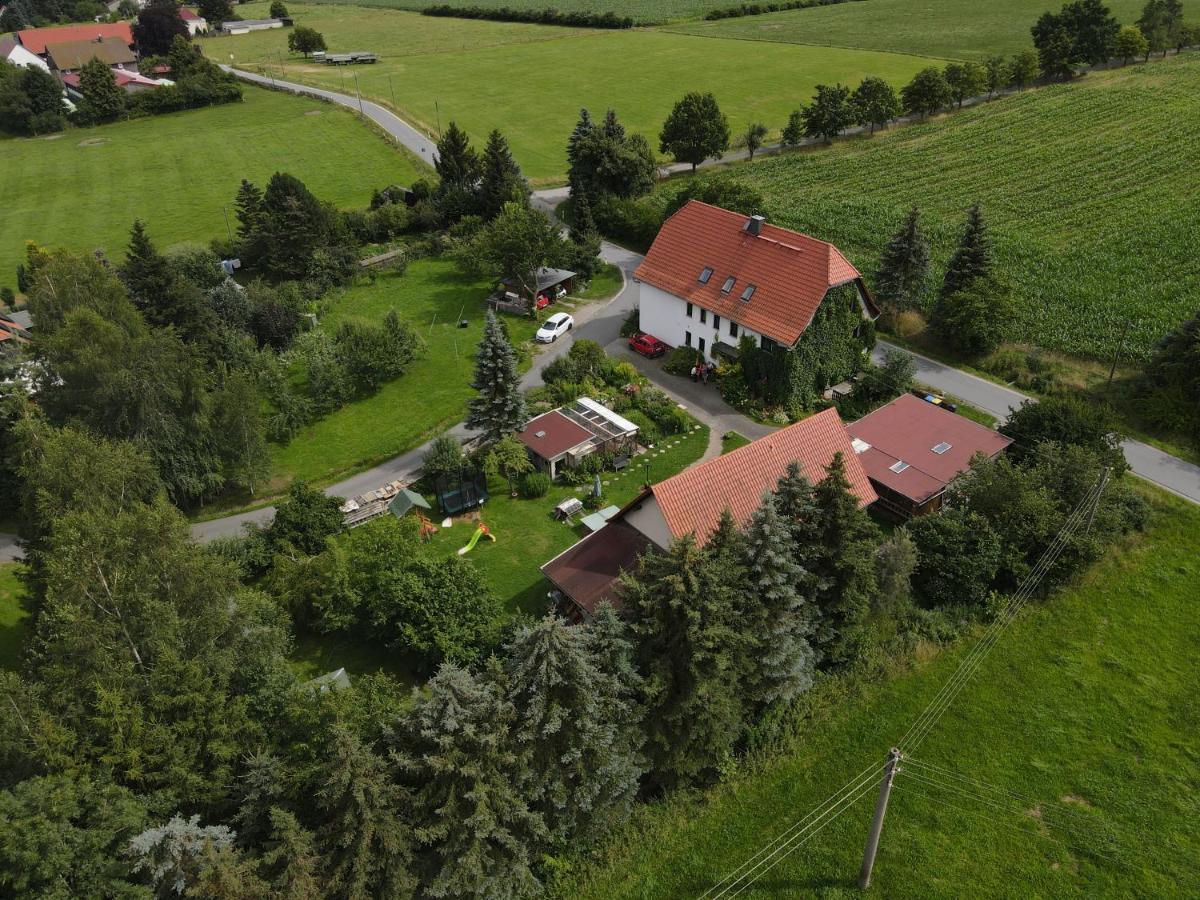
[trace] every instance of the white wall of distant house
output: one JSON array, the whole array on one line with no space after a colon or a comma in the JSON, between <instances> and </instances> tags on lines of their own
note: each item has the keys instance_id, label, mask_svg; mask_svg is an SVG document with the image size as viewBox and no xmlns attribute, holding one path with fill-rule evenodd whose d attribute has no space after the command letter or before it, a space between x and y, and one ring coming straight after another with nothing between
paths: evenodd
<instances>
[{"instance_id":1,"label":"white wall of distant house","mask_svg":"<svg viewBox=\"0 0 1200 900\"><path fill-rule=\"evenodd\" d=\"M701 322L702 308L693 304L691 318L687 314L687 301L646 283L638 283L640 316L640 329L674 347L688 346L690 333L690 346L699 350L701 339L704 343L704 353L707 358L712 358L712 347L718 341L737 347L742 335L748 335L757 343L761 343L761 335L737 322L737 336L730 334L730 320L722 316L718 325L714 327L714 314L710 311L703 311L705 321Z\"/></svg>"},{"instance_id":2,"label":"white wall of distant house","mask_svg":"<svg viewBox=\"0 0 1200 900\"><path fill-rule=\"evenodd\" d=\"M46 72L50 71L48 64L35 54L24 47L17 45L12 48L7 57L7 61L12 64L21 67L27 67L34 66L39 68Z\"/></svg>"},{"instance_id":3,"label":"white wall of distant house","mask_svg":"<svg viewBox=\"0 0 1200 900\"><path fill-rule=\"evenodd\" d=\"M672 543L673 537L655 497L651 494L635 508L626 513L622 518L626 523L632 526L644 536L662 549L668 549Z\"/></svg>"}]
</instances>

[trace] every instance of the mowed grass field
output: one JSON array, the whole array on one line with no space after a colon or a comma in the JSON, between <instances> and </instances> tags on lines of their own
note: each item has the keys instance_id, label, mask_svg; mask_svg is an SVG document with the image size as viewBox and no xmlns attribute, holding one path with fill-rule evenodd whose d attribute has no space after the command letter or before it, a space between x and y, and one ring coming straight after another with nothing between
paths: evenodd
<instances>
[{"instance_id":1,"label":"mowed grass field","mask_svg":"<svg viewBox=\"0 0 1200 900\"><path fill-rule=\"evenodd\" d=\"M1144 356L1162 335L1195 311L1200 289L1200 261L1196 236L1200 231L1200 120L1195 113L1200 84L1200 54L1188 53L1180 57L1086 76L1075 83L1032 90L926 123L820 149L734 167L730 171L763 193L776 222L832 241L848 252L861 271L873 273L881 249L912 203L920 206L933 248L932 283L938 284L970 203L980 201L995 243L998 275L1012 285L1017 309L1014 338L1071 354L1109 359L1123 345L1124 358Z\"/></svg>"},{"instance_id":2,"label":"mowed grass field","mask_svg":"<svg viewBox=\"0 0 1200 900\"><path fill-rule=\"evenodd\" d=\"M1193 548L1200 529L1200 509L1158 493L1149 531L1115 550L1073 587L1027 609L1008 631L913 758L997 788L994 792L910 763L896 778L871 892L886 898L1022 897L1035 898L1195 897L1200 894L1199 763L1195 740L1200 724L1195 678L1200 631L1195 609L1200 560ZM954 670L970 643L890 682L821 696L817 718L806 725L793 750L760 763L706 794L645 807L593 864L584 864L559 893L574 898L667 898L699 896L874 761L882 759ZM875 798L874 790L738 897L852 897ZM989 804L958 793L959 789L984 794ZM1075 823L1067 830L1050 825L1059 821Z\"/></svg>"},{"instance_id":3,"label":"mowed grass field","mask_svg":"<svg viewBox=\"0 0 1200 900\"><path fill-rule=\"evenodd\" d=\"M658 23L698 17L711 10L735 5L729 0L556 0L548 6L546 0L327 0L331 3L397 9L418 10L437 5L448 5L459 7L503 8L541 10L552 7L564 12L610 12L633 18L636 23Z\"/></svg>"},{"instance_id":4,"label":"mowed grass field","mask_svg":"<svg viewBox=\"0 0 1200 900\"><path fill-rule=\"evenodd\" d=\"M246 86L244 102L86 129L75 129L47 138L0 140L0 167L4 183L4 199L0 207L0 285L15 285L15 270L26 240L78 249L102 248L113 259L122 257L133 219L141 217L160 249L182 241L204 242L226 233L225 205L233 225L233 200L242 177L263 185L275 171L287 171L302 179L318 197L346 207L367 205L373 189L392 183L410 183L422 173L422 165L359 123L356 117L331 105Z\"/></svg>"},{"instance_id":5,"label":"mowed grass field","mask_svg":"<svg viewBox=\"0 0 1200 900\"><path fill-rule=\"evenodd\" d=\"M807 102L817 82L857 82L866 75L882 76L899 87L928 62L915 56L833 48L706 39L654 30L589 31L433 18L402 11L291 4L289 8L297 22L322 31L330 50L371 50L382 57L377 64L353 68L327 66L287 54L284 31L205 40L205 53L225 63L232 52L237 63L352 94L356 91L392 107L405 118L432 133L454 119L480 146L494 127L504 131L525 174L538 183L560 182L566 170L565 144L583 106L599 117L614 107L629 130L645 133L655 147L661 124L675 102L689 90L714 91L736 135L751 121L762 121L777 135L792 110ZM255 15L260 4L238 8L243 16Z\"/></svg>"},{"instance_id":6,"label":"mowed grass field","mask_svg":"<svg viewBox=\"0 0 1200 900\"><path fill-rule=\"evenodd\" d=\"M1057 11L1063 4L1057 0L1004 0L1000 2L981 2L977 0L866 0L713 22L692 22L674 27L687 33L749 40L838 46L926 55L935 57L982 59L994 54L1011 54L1031 46L1030 28L1044 11ZM1139 16L1144 0L1106 0L1106 4L1122 24L1133 24ZM1200 0L1183 0L1186 18L1193 21L1200 10Z\"/></svg>"}]
</instances>

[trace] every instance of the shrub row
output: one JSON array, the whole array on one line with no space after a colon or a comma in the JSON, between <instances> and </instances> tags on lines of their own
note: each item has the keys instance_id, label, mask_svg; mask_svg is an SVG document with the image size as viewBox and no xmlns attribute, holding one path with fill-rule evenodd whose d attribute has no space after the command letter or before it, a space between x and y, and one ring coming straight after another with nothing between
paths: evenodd
<instances>
[{"instance_id":1,"label":"shrub row","mask_svg":"<svg viewBox=\"0 0 1200 900\"><path fill-rule=\"evenodd\" d=\"M844 2L850 2L850 0L785 0L785 2L757 3L740 4L733 6L712 10L705 15L706 20L714 21L724 19L760 15L769 13L807 8L817 6L832 5Z\"/></svg>"},{"instance_id":2,"label":"shrub row","mask_svg":"<svg viewBox=\"0 0 1200 900\"><path fill-rule=\"evenodd\" d=\"M428 16L460 18L588 28L615 29L625 29L633 27L635 21L629 17L621 17L610 11L605 13L583 12L565 12L552 8L540 9L486 8L474 6L470 7L457 7L444 4L425 8L421 13Z\"/></svg>"}]
</instances>

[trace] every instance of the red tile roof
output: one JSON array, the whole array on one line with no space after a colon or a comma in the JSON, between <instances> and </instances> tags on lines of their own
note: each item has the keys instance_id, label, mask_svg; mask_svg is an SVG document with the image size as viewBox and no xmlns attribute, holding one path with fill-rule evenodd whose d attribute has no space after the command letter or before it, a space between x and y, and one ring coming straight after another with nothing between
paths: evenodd
<instances>
[{"instance_id":1,"label":"red tile roof","mask_svg":"<svg viewBox=\"0 0 1200 900\"><path fill-rule=\"evenodd\" d=\"M764 493L773 489L792 461L797 461L808 479L814 483L822 480L835 454L842 453L850 486L863 507L878 499L858 458L852 449L850 438L835 409L829 409L768 435L734 451L689 469L655 485L650 489L674 538L693 532L702 544L715 528L723 511L728 507L739 525L744 525L761 502Z\"/></svg>"},{"instance_id":2,"label":"red tile roof","mask_svg":"<svg viewBox=\"0 0 1200 900\"><path fill-rule=\"evenodd\" d=\"M198 13L187 7L181 7L179 11L180 18L185 21L205 21Z\"/></svg>"},{"instance_id":3,"label":"red tile roof","mask_svg":"<svg viewBox=\"0 0 1200 900\"><path fill-rule=\"evenodd\" d=\"M563 453L593 438L592 433L556 410L543 414L529 421L525 427L517 436L526 446L543 459L551 460Z\"/></svg>"},{"instance_id":4,"label":"red tile roof","mask_svg":"<svg viewBox=\"0 0 1200 900\"><path fill-rule=\"evenodd\" d=\"M858 455L869 478L920 504L940 492L959 474L967 469L973 456L981 452L990 458L1003 451L1013 441L991 429L909 394L905 394L848 426L847 431L854 438L871 446ZM935 453L932 448L942 443L951 445L942 454ZM903 471L894 472L891 467L902 461L908 465Z\"/></svg>"},{"instance_id":5,"label":"red tile roof","mask_svg":"<svg viewBox=\"0 0 1200 900\"><path fill-rule=\"evenodd\" d=\"M804 332L829 288L861 280L859 273L833 244L764 222L757 237L746 230L747 216L692 200L665 222L635 276L639 280L732 320L790 347ZM750 284L756 288L747 302L739 298ZM729 275L737 279L726 294L721 290ZM706 267L714 270L705 284L698 280Z\"/></svg>"},{"instance_id":6,"label":"red tile roof","mask_svg":"<svg viewBox=\"0 0 1200 900\"><path fill-rule=\"evenodd\" d=\"M17 32L17 38L25 48L36 54L44 54L47 44L77 41L87 41L94 40L98 37L118 37L129 47L134 44L130 23L125 22L117 23L95 23L31 29Z\"/></svg>"},{"instance_id":7,"label":"red tile roof","mask_svg":"<svg viewBox=\"0 0 1200 900\"><path fill-rule=\"evenodd\" d=\"M648 539L630 525L622 521L614 521L580 541L541 567L542 571L553 584L590 616L605 598L619 609L621 603L615 593L615 583L620 573L634 568L640 555L651 545Z\"/></svg>"}]
</instances>

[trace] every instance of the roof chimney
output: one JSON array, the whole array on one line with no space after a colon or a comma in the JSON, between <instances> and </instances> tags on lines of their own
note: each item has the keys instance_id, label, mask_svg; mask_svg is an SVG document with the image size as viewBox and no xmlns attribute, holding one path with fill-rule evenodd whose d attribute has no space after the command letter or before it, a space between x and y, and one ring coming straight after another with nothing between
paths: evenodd
<instances>
[{"instance_id":1,"label":"roof chimney","mask_svg":"<svg viewBox=\"0 0 1200 900\"><path fill-rule=\"evenodd\" d=\"M752 215L748 221L746 227L746 231L751 235L757 236L761 235L762 227L766 220L764 216L760 215Z\"/></svg>"}]
</instances>

